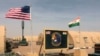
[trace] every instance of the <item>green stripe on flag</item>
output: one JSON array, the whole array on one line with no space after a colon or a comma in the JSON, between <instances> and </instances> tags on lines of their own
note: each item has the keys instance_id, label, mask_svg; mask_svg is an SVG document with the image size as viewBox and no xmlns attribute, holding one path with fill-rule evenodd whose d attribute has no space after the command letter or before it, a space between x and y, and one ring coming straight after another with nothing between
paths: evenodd
<instances>
[{"instance_id":1,"label":"green stripe on flag","mask_svg":"<svg viewBox=\"0 0 100 56\"><path fill-rule=\"evenodd\" d=\"M75 26L79 26L80 24L80 22L75 22L77 23L72 23L68 25L69 27L70 28Z\"/></svg>"}]
</instances>

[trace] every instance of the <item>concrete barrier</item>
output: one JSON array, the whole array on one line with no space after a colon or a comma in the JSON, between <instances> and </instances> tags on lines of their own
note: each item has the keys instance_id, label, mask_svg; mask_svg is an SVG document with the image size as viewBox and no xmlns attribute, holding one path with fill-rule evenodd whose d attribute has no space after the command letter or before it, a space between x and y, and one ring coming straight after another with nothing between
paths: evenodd
<instances>
[{"instance_id":1,"label":"concrete barrier","mask_svg":"<svg viewBox=\"0 0 100 56\"><path fill-rule=\"evenodd\" d=\"M87 50L85 49L76 49L74 52L74 56L88 56Z\"/></svg>"}]
</instances>

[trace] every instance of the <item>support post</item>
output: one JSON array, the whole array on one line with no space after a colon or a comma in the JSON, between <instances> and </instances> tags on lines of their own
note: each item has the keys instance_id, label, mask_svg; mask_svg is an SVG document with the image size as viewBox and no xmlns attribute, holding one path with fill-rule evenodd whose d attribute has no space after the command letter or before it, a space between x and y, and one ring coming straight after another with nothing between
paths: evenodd
<instances>
[{"instance_id":1,"label":"support post","mask_svg":"<svg viewBox=\"0 0 100 56\"><path fill-rule=\"evenodd\" d=\"M22 26L21 24L22 30L22 40L18 43L22 46L28 46L28 42L27 42L25 37L24 36L24 20L22 20Z\"/></svg>"}]
</instances>

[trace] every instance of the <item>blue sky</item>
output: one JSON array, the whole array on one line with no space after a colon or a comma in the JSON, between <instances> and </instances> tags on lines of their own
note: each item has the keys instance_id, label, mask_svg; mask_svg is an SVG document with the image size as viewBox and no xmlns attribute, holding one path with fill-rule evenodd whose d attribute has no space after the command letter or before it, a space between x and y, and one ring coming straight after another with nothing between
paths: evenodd
<instances>
[{"instance_id":1,"label":"blue sky","mask_svg":"<svg viewBox=\"0 0 100 56\"><path fill-rule=\"evenodd\" d=\"M6 17L5 16L6 12L11 8L21 7L25 5L31 5L32 9L31 16L32 14L32 32L31 30L31 22L29 21L25 21L25 35L31 35L31 32L33 35L37 35L42 32L43 32L43 29L46 28L58 29L63 30L77 30L80 28L78 27L74 27L69 29L68 27L68 23L78 16L80 16L81 19L81 23L80 27L81 31L99 31L100 33L100 24L99 26L100 22L100 0L3 0L1 1L0 2L0 25L5 25L7 30L6 33L7 37L12 37L21 35L21 20L11 19L4 18Z\"/></svg>"}]
</instances>

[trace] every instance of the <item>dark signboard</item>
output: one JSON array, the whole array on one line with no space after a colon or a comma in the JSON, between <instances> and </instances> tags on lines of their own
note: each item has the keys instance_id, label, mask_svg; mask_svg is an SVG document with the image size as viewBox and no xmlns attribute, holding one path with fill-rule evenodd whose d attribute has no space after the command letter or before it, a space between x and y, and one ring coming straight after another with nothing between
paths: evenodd
<instances>
[{"instance_id":1,"label":"dark signboard","mask_svg":"<svg viewBox=\"0 0 100 56\"><path fill-rule=\"evenodd\" d=\"M44 41L45 45L45 49L56 49L67 48L67 40L68 32L67 31L55 30L45 30L45 40Z\"/></svg>"}]
</instances>

